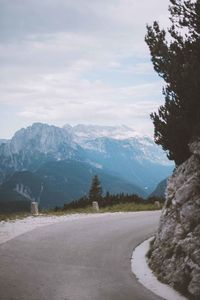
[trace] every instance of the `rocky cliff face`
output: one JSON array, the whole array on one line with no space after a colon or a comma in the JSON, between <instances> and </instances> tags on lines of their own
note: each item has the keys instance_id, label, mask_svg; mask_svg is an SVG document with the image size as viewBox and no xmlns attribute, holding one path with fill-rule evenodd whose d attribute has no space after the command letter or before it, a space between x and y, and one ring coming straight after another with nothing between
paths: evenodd
<instances>
[{"instance_id":1,"label":"rocky cliff face","mask_svg":"<svg viewBox=\"0 0 200 300\"><path fill-rule=\"evenodd\" d=\"M158 231L154 242L152 246L149 263L151 267L161 281L165 282L187 295L191 299L195 300L200 299L200 140L190 145L192 155L188 160L178 167L168 182L165 206L163 210Z\"/></svg>"}]
</instances>

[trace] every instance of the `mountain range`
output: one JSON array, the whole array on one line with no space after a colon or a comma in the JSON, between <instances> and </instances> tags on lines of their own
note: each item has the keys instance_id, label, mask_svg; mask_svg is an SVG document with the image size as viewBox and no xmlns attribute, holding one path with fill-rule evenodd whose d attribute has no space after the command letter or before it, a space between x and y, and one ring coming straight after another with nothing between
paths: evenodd
<instances>
[{"instance_id":1,"label":"mountain range","mask_svg":"<svg viewBox=\"0 0 200 300\"><path fill-rule=\"evenodd\" d=\"M56 126L39 123L34 123L33 125L22 129L16 132L11 140L0 140L0 202L6 202L13 197L13 193L30 201L35 199L40 202L41 207L48 208L62 205L88 193L92 177L96 174L100 177L104 193L107 191L114 193L136 193L142 196L146 196L151 193L159 182L170 175L173 169L173 164L167 159L165 154L153 141L150 137L140 135L131 128L126 126L111 126L83 125L71 126L67 124L61 128Z\"/></svg>"},{"instance_id":2,"label":"mountain range","mask_svg":"<svg viewBox=\"0 0 200 300\"><path fill-rule=\"evenodd\" d=\"M160 197L164 199L166 198L166 191L168 179L167 177L166 179L162 180L157 186L153 192L151 193L150 197Z\"/></svg>"}]
</instances>

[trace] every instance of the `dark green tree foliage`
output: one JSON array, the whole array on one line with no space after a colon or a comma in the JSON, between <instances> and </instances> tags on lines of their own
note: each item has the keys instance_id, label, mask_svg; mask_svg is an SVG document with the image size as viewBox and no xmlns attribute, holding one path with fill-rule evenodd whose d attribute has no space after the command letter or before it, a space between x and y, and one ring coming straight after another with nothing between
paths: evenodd
<instances>
[{"instance_id":1,"label":"dark green tree foliage","mask_svg":"<svg viewBox=\"0 0 200 300\"><path fill-rule=\"evenodd\" d=\"M133 195L124 194L124 193L114 195L107 192L105 196L102 196L99 202L100 208L111 206L118 204L132 203L139 204L145 204L152 203L147 200L145 200L137 195L133 194ZM83 197L75 201L65 204L63 208L64 210L80 208L84 208L92 205L90 204L92 203L89 197ZM159 199L155 197L155 201Z\"/></svg>"},{"instance_id":2,"label":"dark green tree foliage","mask_svg":"<svg viewBox=\"0 0 200 300\"><path fill-rule=\"evenodd\" d=\"M155 130L154 132L155 142L160 145L167 152L169 159L173 160L178 165L185 161L190 155L188 144L193 139L200 135L200 0L170 0L171 3L169 9L170 15L171 27L166 31L160 28L158 23L154 22L153 26L147 26L147 33L145 40L149 47L155 71L163 78L166 84L163 89L163 93L165 97L165 104L160 107L157 113L152 113L151 118L153 121Z\"/></svg>"},{"instance_id":3,"label":"dark green tree foliage","mask_svg":"<svg viewBox=\"0 0 200 300\"><path fill-rule=\"evenodd\" d=\"M139 196L135 194L130 195L122 193L118 194L111 194L111 193L107 191L104 196L103 194L102 196L102 190L101 186L100 181L97 175L95 175L92 180L91 189L90 187L89 195L87 196L81 197L81 198L66 204L61 208L56 207L53 211L63 210L67 210L81 208L91 207L93 201L98 201L100 208L102 208L112 206L118 204L134 203L135 204L150 204L155 202L156 201L162 202L165 200L159 197L151 197L147 199L146 200Z\"/></svg>"},{"instance_id":4,"label":"dark green tree foliage","mask_svg":"<svg viewBox=\"0 0 200 300\"><path fill-rule=\"evenodd\" d=\"M92 180L91 189L90 187L89 195L89 199L92 201L98 201L98 203L101 199L102 195L102 190L101 185L99 179L97 175L95 175Z\"/></svg>"}]
</instances>

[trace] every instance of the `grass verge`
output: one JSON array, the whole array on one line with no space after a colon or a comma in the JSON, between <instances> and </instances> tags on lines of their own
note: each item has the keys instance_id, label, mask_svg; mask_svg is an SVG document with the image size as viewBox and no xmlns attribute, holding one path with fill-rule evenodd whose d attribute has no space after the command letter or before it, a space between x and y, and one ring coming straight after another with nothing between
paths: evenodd
<instances>
[{"instance_id":1,"label":"grass verge","mask_svg":"<svg viewBox=\"0 0 200 300\"><path fill-rule=\"evenodd\" d=\"M118 204L101 208L100 209L98 213L114 212L132 212L145 211L149 211L160 210L153 204L142 204L128 203L124 203L122 204ZM72 214L91 213L97 213L91 206L90 206L83 208L69 209L65 210L61 210L53 211L54 210L47 211L43 211L43 214L46 215L57 215L55 216Z\"/></svg>"},{"instance_id":2,"label":"grass verge","mask_svg":"<svg viewBox=\"0 0 200 300\"><path fill-rule=\"evenodd\" d=\"M124 203L122 204L118 204L101 208L100 209L98 213L115 212L134 212L145 211L149 211L160 210L153 204L142 204L128 203ZM40 215L47 216L60 216L74 214L82 214L97 213L91 206L84 208L80 208L65 210L56 210L58 211L50 210L42 210ZM0 214L0 221L6 221L10 220L23 219L31 215L32 214L25 213L21 212L23 213L11 214Z\"/></svg>"},{"instance_id":3,"label":"grass verge","mask_svg":"<svg viewBox=\"0 0 200 300\"><path fill-rule=\"evenodd\" d=\"M23 219L31 215L31 214L23 212L18 212L20 213L14 213L4 214L0 214L0 222L3 221L13 221L19 219Z\"/></svg>"}]
</instances>

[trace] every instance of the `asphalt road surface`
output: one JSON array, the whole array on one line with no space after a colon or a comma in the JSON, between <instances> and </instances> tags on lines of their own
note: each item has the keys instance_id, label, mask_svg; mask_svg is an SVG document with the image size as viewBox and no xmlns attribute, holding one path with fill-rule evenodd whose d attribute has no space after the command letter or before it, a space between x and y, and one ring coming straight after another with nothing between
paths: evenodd
<instances>
[{"instance_id":1,"label":"asphalt road surface","mask_svg":"<svg viewBox=\"0 0 200 300\"><path fill-rule=\"evenodd\" d=\"M0 300L157 300L161 299L145 288L139 283L131 271L131 258L133 250L139 243L152 235L155 231L158 224L160 212L141 212L139 213L122 213L110 215L92 216L82 219L78 219L46 226L31 231L5 243L0 246Z\"/></svg>"}]
</instances>

